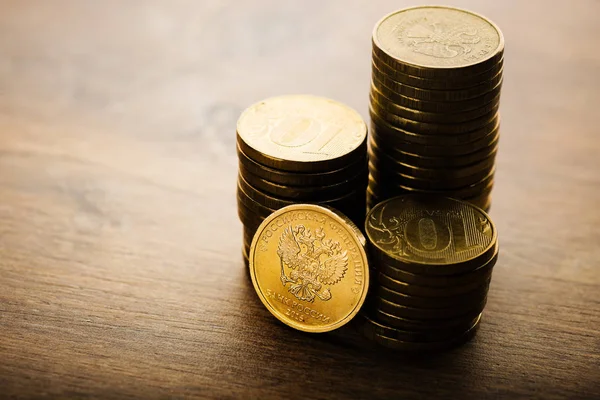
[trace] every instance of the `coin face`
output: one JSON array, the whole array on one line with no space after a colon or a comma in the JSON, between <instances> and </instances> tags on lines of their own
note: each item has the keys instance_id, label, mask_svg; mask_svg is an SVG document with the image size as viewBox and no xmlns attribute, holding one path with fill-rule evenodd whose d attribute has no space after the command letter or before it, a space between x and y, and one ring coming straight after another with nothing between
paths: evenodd
<instances>
[{"instance_id":1,"label":"coin face","mask_svg":"<svg viewBox=\"0 0 600 400\"><path fill-rule=\"evenodd\" d=\"M497 235L496 228L485 212L468 203L448 198L433 196L407 195L393 198L383 202L371 209L367 217L366 232L369 239L379 252L391 259L409 265L419 264L432 268L430 272L443 273L446 268L450 272L452 266L477 260L489 253L491 258L495 252Z\"/></svg>"},{"instance_id":2,"label":"coin face","mask_svg":"<svg viewBox=\"0 0 600 400\"><path fill-rule=\"evenodd\" d=\"M308 332L324 332L336 329L350 321L357 314L365 299L369 284L368 264L362 234L334 212L326 208L314 205L298 204L280 209L267 218L259 227L252 242L249 254L249 265L252 282L261 301L273 315L286 324L296 329Z\"/></svg>"},{"instance_id":3,"label":"coin face","mask_svg":"<svg viewBox=\"0 0 600 400\"><path fill-rule=\"evenodd\" d=\"M289 95L270 98L253 105L243 112L238 121L237 130L238 135L245 144L265 157L277 160L299 163L311 163L336 159L351 153L359 148L365 141L367 129L362 117L354 110L336 101L320 97L305 95Z\"/></svg>"},{"instance_id":4,"label":"coin face","mask_svg":"<svg viewBox=\"0 0 600 400\"><path fill-rule=\"evenodd\" d=\"M373 40L377 47L393 58L401 62L427 68L459 68L481 63L502 51L504 46L504 40L501 32L492 22L479 15L463 10L453 8L436 6L424 6L401 10L386 16L376 25L373 35Z\"/></svg>"}]
</instances>

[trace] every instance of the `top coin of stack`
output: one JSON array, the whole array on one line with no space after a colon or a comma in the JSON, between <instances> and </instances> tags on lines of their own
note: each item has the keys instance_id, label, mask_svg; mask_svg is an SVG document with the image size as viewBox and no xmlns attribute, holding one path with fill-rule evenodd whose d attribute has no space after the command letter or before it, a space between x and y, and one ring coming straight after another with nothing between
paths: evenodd
<instances>
[{"instance_id":1,"label":"top coin of stack","mask_svg":"<svg viewBox=\"0 0 600 400\"><path fill-rule=\"evenodd\" d=\"M496 25L480 15L464 10L438 6L424 6L405 9L389 14L377 23L373 32L372 79L370 95L371 134L369 143L370 171L368 198L369 206L402 193L432 193L466 200L485 209L489 208L498 143L500 90L502 83L504 44L503 35Z\"/></svg>"},{"instance_id":2,"label":"top coin of stack","mask_svg":"<svg viewBox=\"0 0 600 400\"><path fill-rule=\"evenodd\" d=\"M404 195L383 201L371 209L367 217L365 230L367 235L371 260L372 276L367 305L362 312L362 330L371 339L384 346L407 351L430 351L448 348L471 337L478 325L485 305L493 268L496 262L498 253L497 233L494 224L483 210L467 202L438 196L416 195Z\"/></svg>"},{"instance_id":3,"label":"top coin of stack","mask_svg":"<svg viewBox=\"0 0 600 400\"><path fill-rule=\"evenodd\" d=\"M239 160L239 170L237 194L238 200L238 215L244 226L244 253L246 261L252 239L259 224L275 210L297 203L313 203L336 208L361 225L365 216L365 191L368 176L366 139L368 131L363 120L357 112L345 105L329 99L305 95L287 95L268 99L253 105L243 112L237 123L237 149Z\"/></svg>"}]
</instances>

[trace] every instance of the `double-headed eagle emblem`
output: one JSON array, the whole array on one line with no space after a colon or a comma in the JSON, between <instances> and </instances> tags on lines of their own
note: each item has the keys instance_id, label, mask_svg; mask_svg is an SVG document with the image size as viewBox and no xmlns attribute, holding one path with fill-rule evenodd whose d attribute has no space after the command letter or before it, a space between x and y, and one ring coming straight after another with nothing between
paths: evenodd
<instances>
[{"instance_id":1,"label":"double-headed eagle emblem","mask_svg":"<svg viewBox=\"0 0 600 400\"><path fill-rule=\"evenodd\" d=\"M348 258L347 251L343 250L339 242L329 239L325 239L325 234L323 228L317 228L313 234L305 225L298 225L294 227L290 226L285 228L280 238L277 254L280 258L281 270L281 280L284 287L289 283L288 291L300 300L313 302L316 296L322 300L329 300L332 296L329 288L325 285L333 285L339 282L344 276L348 268ZM286 267L291 270L290 275L286 276Z\"/></svg>"},{"instance_id":2,"label":"double-headed eagle emblem","mask_svg":"<svg viewBox=\"0 0 600 400\"><path fill-rule=\"evenodd\" d=\"M433 23L429 25L416 25L407 32L407 37L412 40L409 42L412 47L414 52L420 53L439 58L453 58L461 53L457 50L460 48L463 54L471 53L472 49L472 45L479 43L482 39L477 34L477 30L467 25L461 25L451 26L450 24L438 23Z\"/></svg>"}]
</instances>

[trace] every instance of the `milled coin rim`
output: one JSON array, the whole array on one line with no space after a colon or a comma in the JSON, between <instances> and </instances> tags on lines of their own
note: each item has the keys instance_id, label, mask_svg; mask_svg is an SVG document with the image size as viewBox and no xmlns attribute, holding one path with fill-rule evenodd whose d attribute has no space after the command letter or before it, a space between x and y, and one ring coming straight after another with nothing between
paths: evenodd
<instances>
[{"instance_id":1,"label":"milled coin rim","mask_svg":"<svg viewBox=\"0 0 600 400\"><path fill-rule=\"evenodd\" d=\"M261 223L255 232L248 255L248 266L253 286L260 300L270 313L286 325L298 330L311 333L323 333L332 331L341 327L351 321L358 313L362 307L366 299L369 287L369 266L368 259L365 247L366 239L358 236L363 234L351 227L346 228L347 221L335 212L328 208L312 204L295 204L281 208L274 212ZM271 221L283 214L292 211L305 211L308 210L321 213L335 220L346 229L347 233L355 240L359 252L364 265L362 294L354 308L343 318L331 324L319 326L304 326L287 319L283 316L270 304L257 281L254 265L254 255L260 234Z\"/></svg>"},{"instance_id":2,"label":"milled coin rim","mask_svg":"<svg viewBox=\"0 0 600 400\"><path fill-rule=\"evenodd\" d=\"M379 50L384 53L392 59L409 67L419 70L456 70L467 69L473 66L488 62L492 58L497 57L497 54L504 51L505 43L503 34L499 27L492 21L483 15L475 12L458 7L454 7L441 5L423 5L417 6L409 7L394 11L386 15L377 21L374 27L372 35L372 40ZM402 60L386 51L383 47L376 34L378 29L382 22L394 15L416 9L427 9L425 8L446 9L458 11L473 15L482 19L494 28L498 34L499 38L499 43L497 48L486 58L476 61L472 63L458 66L438 66L422 64L416 64Z\"/></svg>"},{"instance_id":3,"label":"milled coin rim","mask_svg":"<svg viewBox=\"0 0 600 400\"><path fill-rule=\"evenodd\" d=\"M458 102L476 98L493 91L502 85L504 75L502 69L488 80L467 88L441 89L422 88L398 81L391 76L386 74L372 62L371 78L391 91L395 93L419 100L423 100L433 102Z\"/></svg>"},{"instance_id":4,"label":"milled coin rim","mask_svg":"<svg viewBox=\"0 0 600 400\"><path fill-rule=\"evenodd\" d=\"M424 353L428 352L439 351L453 348L472 339L476 333L481 323L483 313L480 313L471 327L470 327L462 333L451 339L444 341L427 342L405 341L386 336L373 331L365 330L364 331L365 325L361 326L361 330L366 337L371 339L381 346L401 351L408 352Z\"/></svg>"},{"instance_id":5,"label":"milled coin rim","mask_svg":"<svg viewBox=\"0 0 600 400\"><path fill-rule=\"evenodd\" d=\"M405 83L418 88L438 90L447 90L462 89L475 86L490 79L488 78L497 75L493 70L501 71L504 67L504 55L498 62L488 69L472 76L460 77L453 77L451 81L422 77L398 70L392 65L386 61L373 50L371 60L373 64L377 65L379 69L392 69L393 71L383 71L387 76L400 82Z\"/></svg>"},{"instance_id":6,"label":"milled coin rim","mask_svg":"<svg viewBox=\"0 0 600 400\"><path fill-rule=\"evenodd\" d=\"M458 266L468 264L486 255L498 245L498 234L497 229L493 221L485 210L467 201L451 197L426 194L408 194L391 197L379 203L370 209L365 218L365 233L370 243L379 253L384 255L386 259L401 263L405 266L415 266L426 267L431 271L431 267ZM374 210L402 197L430 197L462 203L470 207L473 207L483 214L488 220L491 226L493 233L489 245L482 250L479 254L468 259L453 263L427 262L421 262L402 258L396 255L390 255L373 240L367 228L367 224L370 217ZM486 258L486 262L493 258L494 252L491 256Z\"/></svg>"},{"instance_id":7,"label":"milled coin rim","mask_svg":"<svg viewBox=\"0 0 600 400\"><path fill-rule=\"evenodd\" d=\"M350 162L345 166L335 170L323 172L293 172L281 170L261 164L245 154L241 148L239 143L236 143L238 158L238 162L255 175L262 178L278 184L292 186L329 186L338 182L347 176L353 176L359 173L363 169L367 169L367 162L366 151L363 158L359 160Z\"/></svg>"}]
</instances>

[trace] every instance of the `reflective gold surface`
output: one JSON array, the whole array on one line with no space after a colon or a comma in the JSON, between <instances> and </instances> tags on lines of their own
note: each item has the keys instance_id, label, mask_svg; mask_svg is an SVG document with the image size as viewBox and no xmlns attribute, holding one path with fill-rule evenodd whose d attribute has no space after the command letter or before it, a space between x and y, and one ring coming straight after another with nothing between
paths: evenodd
<instances>
[{"instance_id":1,"label":"reflective gold surface","mask_svg":"<svg viewBox=\"0 0 600 400\"><path fill-rule=\"evenodd\" d=\"M239 118L237 125L238 143L246 154L265 165L288 171L316 171L331 169L335 165L342 167L365 143L367 128L362 118L356 111L345 105L330 99L307 95L289 95L266 99L246 109Z\"/></svg>"},{"instance_id":2,"label":"reflective gold surface","mask_svg":"<svg viewBox=\"0 0 600 400\"><path fill-rule=\"evenodd\" d=\"M366 253L364 247L365 240L359 232L333 211L316 205L296 204L279 210L267 218L258 229L253 239L249 254L249 265L252 282L261 301L273 315L286 324L296 329L308 332L324 332L336 329L349 322L358 312L366 297L369 284L369 273Z\"/></svg>"},{"instance_id":3,"label":"reflective gold surface","mask_svg":"<svg viewBox=\"0 0 600 400\"><path fill-rule=\"evenodd\" d=\"M378 202L406 192L419 192L458 197L488 209L491 203L491 188L495 167L500 119L500 95L503 84L504 60L504 38L497 26L481 15L456 8L440 6L420 6L400 10L387 15L376 24L372 38L372 50L370 104L369 110L371 122L368 206L372 207Z\"/></svg>"},{"instance_id":4,"label":"reflective gold surface","mask_svg":"<svg viewBox=\"0 0 600 400\"><path fill-rule=\"evenodd\" d=\"M366 232L368 239L377 250L387 258L396 262L405 270L417 273L426 273L438 275L448 275L472 270L485 263L494 255L497 238L496 228L485 212L468 203L443 197L406 195L397 197L379 204L371 209L367 217Z\"/></svg>"},{"instance_id":5,"label":"reflective gold surface","mask_svg":"<svg viewBox=\"0 0 600 400\"><path fill-rule=\"evenodd\" d=\"M495 24L483 17L470 11L440 6L420 6L397 11L386 16L376 24L373 34L373 42L380 51L381 56L396 62L394 66L404 66L406 71L418 76L438 76L444 73L456 75L460 75L461 71L470 67L470 74L476 65L478 70L484 71L497 62L504 52L504 37Z\"/></svg>"}]
</instances>

